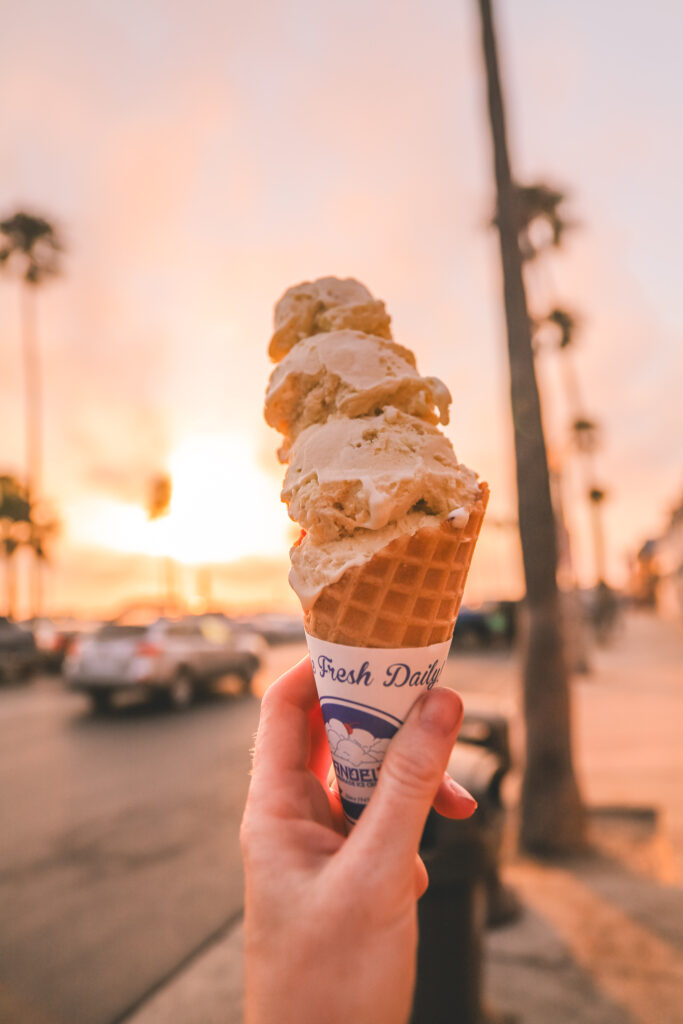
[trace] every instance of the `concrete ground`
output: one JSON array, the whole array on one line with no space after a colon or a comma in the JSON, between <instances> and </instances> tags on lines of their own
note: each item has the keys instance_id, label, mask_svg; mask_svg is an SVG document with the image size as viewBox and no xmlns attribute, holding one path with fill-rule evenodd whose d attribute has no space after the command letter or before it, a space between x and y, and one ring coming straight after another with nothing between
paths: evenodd
<instances>
[{"instance_id":1,"label":"concrete ground","mask_svg":"<svg viewBox=\"0 0 683 1024\"><path fill-rule=\"evenodd\" d=\"M644 615L631 616L609 648L592 653L592 673L572 683L576 764L590 816L593 851L588 855L550 864L511 854L504 867L504 877L522 902L522 913L514 923L487 933L485 994L489 1005L507 1021L539 1024L683 1024L683 628ZM128 1020L130 1024L235 1024L241 1020L242 976L241 924L237 923L157 991ZM459 687L469 708L491 707L510 714L516 750L522 746L517 667L512 660L472 657L456 659L448 682ZM507 799L513 817L520 776L514 772L507 783Z\"/></svg>"}]
</instances>

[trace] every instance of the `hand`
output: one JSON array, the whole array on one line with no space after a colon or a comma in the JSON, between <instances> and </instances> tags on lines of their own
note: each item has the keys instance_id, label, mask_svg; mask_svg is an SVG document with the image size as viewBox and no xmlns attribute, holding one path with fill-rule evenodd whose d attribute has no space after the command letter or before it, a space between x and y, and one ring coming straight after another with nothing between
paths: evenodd
<instances>
[{"instance_id":1,"label":"hand","mask_svg":"<svg viewBox=\"0 0 683 1024\"><path fill-rule=\"evenodd\" d=\"M417 938L416 902L427 886L427 875L417 850L430 805L451 818L465 818L473 813L477 802L444 773L462 718L462 699L453 691L438 687L420 697L388 748L377 788L360 820L347 837L338 793L324 782L326 764L320 756L322 721L311 730L318 698L308 657L271 685L263 700L251 783L241 834L246 880L245 914L246 991L244 1024L404 1024L410 1013L414 985Z\"/></svg>"}]
</instances>

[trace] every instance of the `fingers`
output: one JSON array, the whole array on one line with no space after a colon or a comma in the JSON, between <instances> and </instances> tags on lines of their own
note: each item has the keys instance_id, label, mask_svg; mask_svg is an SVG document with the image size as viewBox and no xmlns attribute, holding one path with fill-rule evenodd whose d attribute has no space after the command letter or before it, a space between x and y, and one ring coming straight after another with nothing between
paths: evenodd
<instances>
[{"instance_id":1,"label":"fingers","mask_svg":"<svg viewBox=\"0 0 683 1024\"><path fill-rule=\"evenodd\" d=\"M309 754L307 767L323 782L332 768L332 760L321 708L317 701L309 712L310 742Z\"/></svg>"},{"instance_id":2,"label":"fingers","mask_svg":"<svg viewBox=\"0 0 683 1024\"><path fill-rule=\"evenodd\" d=\"M434 810L444 817L452 819L462 819L469 818L477 808L477 801L464 787L459 784L446 772L443 777L433 803Z\"/></svg>"},{"instance_id":3,"label":"fingers","mask_svg":"<svg viewBox=\"0 0 683 1024\"><path fill-rule=\"evenodd\" d=\"M435 688L417 701L405 722L390 744L380 774L377 789L352 833L349 841L363 857L376 858L390 849L392 858L398 870L407 870L414 860L428 812L440 788L446 766L462 720L463 708L460 696L448 688Z\"/></svg>"},{"instance_id":4,"label":"fingers","mask_svg":"<svg viewBox=\"0 0 683 1024\"><path fill-rule=\"evenodd\" d=\"M306 769L310 746L310 713L315 707L317 696L310 659L306 657L277 680L267 691L262 701L260 721L256 739L252 785L258 785L261 781L266 786L289 771Z\"/></svg>"},{"instance_id":5,"label":"fingers","mask_svg":"<svg viewBox=\"0 0 683 1024\"><path fill-rule=\"evenodd\" d=\"M478 805L474 797L462 786L452 779L447 771L443 776L433 803L433 808L440 816L458 820L468 818L473 814ZM330 765L327 775L326 783L329 789L338 794L339 789L334 767Z\"/></svg>"},{"instance_id":6,"label":"fingers","mask_svg":"<svg viewBox=\"0 0 683 1024\"><path fill-rule=\"evenodd\" d=\"M416 853L415 864L415 895L418 900L424 895L429 885L429 878L427 870L421 857Z\"/></svg>"}]
</instances>

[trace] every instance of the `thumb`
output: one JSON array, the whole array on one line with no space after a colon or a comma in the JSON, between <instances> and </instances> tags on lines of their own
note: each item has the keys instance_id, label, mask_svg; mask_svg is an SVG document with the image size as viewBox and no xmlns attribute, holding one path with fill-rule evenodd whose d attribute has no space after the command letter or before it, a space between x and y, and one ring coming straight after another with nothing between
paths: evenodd
<instances>
[{"instance_id":1,"label":"thumb","mask_svg":"<svg viewBox=\"0 0 683 1024\"><path fill-rule=\"evenodd\" d=\"M435 688L416 701L405 722L390 743L380 773L377 787L349 839L368 856L390 848L393 861L413 865L427 815L441 783L463 716L462 700L455 691L445 688Z\"/></svg>"}]
</instances>

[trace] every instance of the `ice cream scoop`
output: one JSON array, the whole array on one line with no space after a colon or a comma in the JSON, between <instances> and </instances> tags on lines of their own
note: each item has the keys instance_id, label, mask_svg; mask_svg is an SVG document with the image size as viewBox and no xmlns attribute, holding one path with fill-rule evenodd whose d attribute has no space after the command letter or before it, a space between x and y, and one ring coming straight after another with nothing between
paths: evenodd
<instances>
[{"instance_id":1,"label":"ice cream scoop","mask_svg":"<svg viewBox=\"0 0 683 1024\"><path fill-rule=\"evenodd\" d=\"M306 282L288 289L278 302L275 309L275 330L269 346L269 355L274 362L279 361L302 338L318 333L347 328L355 329L386 338L391 338L390 319L383 302L374 299L366 287L356 280L325 277L312 282Z\"/></svg>"},{"instance_id":2,"label":"ice cream scoop","mask_svg":"<svg viewBox=\"0 0 683 1024\"><path fill-rule=\"evenodd\" d=\"M451 444L437 425L447 423L451 397L445 384L436 378L420 376L412 351L391 340L387 312L363 285L353 279L322 278L290 288L277 303L270 355L277 364L269 381L265 404L265 420L284 435L280 458L289 464L281 493L290 515L303 529L302 539L292 550L290 580L308 616L319 599L349 571L370 563L389 545L394 551L418 532L444 530L447 537L466 536L472 510L477 506L476 524L480 525L486 500L475 473L458 462ZM457 610L455 597L449 606Z\"/></svg>"},{"instance_id":3,"label":"ice cream scoop","mask_svg":"<svg viewBox=\"0 0 683 1024\"><path fill-rule=\"evenodd\" d=\"M355 330L342 330L306 338L295 345L273 371L267 389L264 414L267 422L283 434L284 442L279 454L282 461L287 461L291 444L303 430L315 424L322 424L332 417L353 418L380 410L388 404L431 423L447 423L451 397L444 383L434 377L423 377L418 373L412 353L394 342Z\"/></svg>"},{"instance_id":4,"label":"ice cream scoop","mask_svg":"<svg viewBox=\"0 0 683 1024\"><path fill-rule=\"evenodd\" d=\"M437 428L392 406L388 406L378 414L359 417L333 417L323 424L309 426L299 435L290 452L290 464L284 480L282 498L287 503L290 516L307 531L307 544L316 544L350 536L357 529L376 531L413 511L435 517L444 516L476 499L479 490L476 474L459 464L450 442Z\"/></svg>"}]
</instances>

